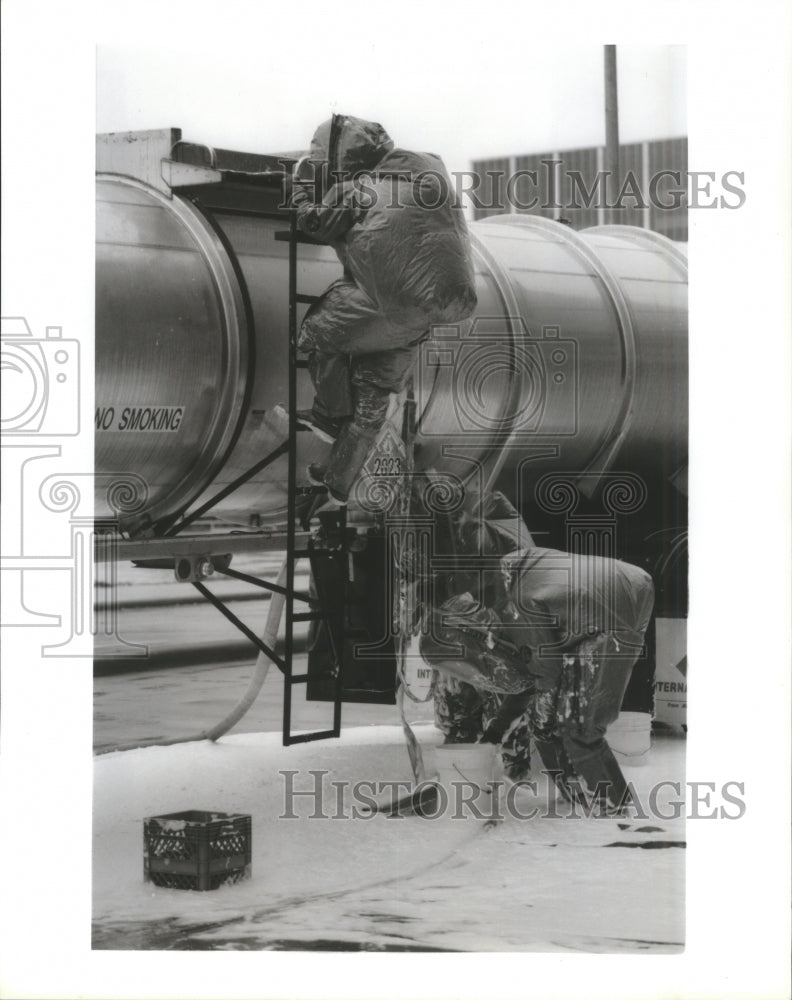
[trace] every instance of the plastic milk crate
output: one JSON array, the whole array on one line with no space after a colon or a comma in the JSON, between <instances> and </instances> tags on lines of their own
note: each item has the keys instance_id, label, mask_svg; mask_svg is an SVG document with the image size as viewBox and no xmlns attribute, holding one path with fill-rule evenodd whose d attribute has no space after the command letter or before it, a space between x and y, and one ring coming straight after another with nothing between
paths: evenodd
<instances>
[{"instance_id":1,"label":"plastic milk crate","mask_svg":"<svg viewBox=\"0 0 792 1000\"><path fill-rule=\"evenodd\" d=\"M232 884L250 876L252 844L251 829L252 823L250 815L193 810L188 810L144 819L144 879L160 887L196 890L213 890L224 884Z\"/></svg>"}]
</instances>

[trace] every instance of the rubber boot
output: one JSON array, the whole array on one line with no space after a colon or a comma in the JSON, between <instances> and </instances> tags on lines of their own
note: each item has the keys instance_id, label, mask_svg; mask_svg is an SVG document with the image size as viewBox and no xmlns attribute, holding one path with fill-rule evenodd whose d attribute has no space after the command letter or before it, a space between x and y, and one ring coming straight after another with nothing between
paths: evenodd
<instances>
[{"instance_id":1,"label":"rubber boot","mask_svg":"<svg viewBox=\"0 0 792 1000\"><path fill-rule=\"evenodd\" d=\"M368 455L377 437L378 430L362 430L353 422L348 422L342 429L332 449L324 474L324 482L335 499L344 501L348 500L352 488L357 480Z\"/></svg>"},{"instance_id":2,"label":"rubber boot","mask_svg":"<svg viewBox=\"0 0 792 1000\"><path fill-rule=\"evenodd\" d=\"M628 811L631 800L628 786L620 767L604 737L595 739L588 739L573 732L566 731L563 726L560 735L564 750L587 802L595 806L598 815L609 815L618 816Z\"/></svg>"},{"instance_id":3,"label":"rubber boot","mask_svg":"<svg viewBox=\"0 0 792 1000\"><path fill-rule=\"evenodd\" d=\"M346 501L376 440L386 416L390 396L388 392L372 386L357 386L355 393L355 410L353 419L344 424L330 454L324 478L325 484L336 499Z\"/></svg>"}]
</instances>

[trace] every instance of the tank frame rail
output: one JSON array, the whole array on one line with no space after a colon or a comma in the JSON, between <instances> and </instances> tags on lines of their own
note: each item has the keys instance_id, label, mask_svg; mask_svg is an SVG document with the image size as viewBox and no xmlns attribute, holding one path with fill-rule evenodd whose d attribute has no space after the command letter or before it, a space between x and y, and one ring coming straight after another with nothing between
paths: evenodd
<instances>
[{"instance_id":1,"label":"tank frame rail","mask_svg":"<svg viewBox=\"0 0 792 1000\"><path fill-rule=\"evenodd\" d=\"M199 535L187 535L176 537L142 537L130 539L114 538L112 546L100 543L98 537L94 557L94 562L119 561L133 562L156 559L224 556L238 553L261 552L281 552L285 550L286 534L284 530L269 532L240 531L227 533L215 532ZM301 541L309 539L309 532L300 532L294 537Z\"/></svg>"}]
</instances>

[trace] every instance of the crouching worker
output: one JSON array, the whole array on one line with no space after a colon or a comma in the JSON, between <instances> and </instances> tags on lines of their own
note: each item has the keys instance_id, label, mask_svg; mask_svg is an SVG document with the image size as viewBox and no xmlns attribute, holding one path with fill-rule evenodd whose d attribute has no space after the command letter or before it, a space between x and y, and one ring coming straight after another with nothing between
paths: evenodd
<instances>
[{"instance_id":1,"label":"crouching worker","mask_svg":"<svg viewBox=\"0 0 792 1000\"><path fill-rule=\"evenodd\" d=\"M481 742L502 740L509 716L526 720L543 765L565 799L582 802L602 815L619 815L629 804L629 788L605 737L607 727L616 719L634 665L641 652L653 605L653 587L650 577L641 569L619 561L540 548L531 548L505 556L501 562L502 584L492 606L487 606L466 592L452 596L434 611L432 634L422 637L421 654L433 667L481 691L508 695L501 704L499 725L485 729Z\"/></svg>"},{"instance_id":2,"label":"crouching worker","mask_svg":"<svg viewBox=\"0 0 792 1000\"><path fill-rule=\"evenodd\" d=\"M501 599L503 587L500 563L504 556L534 546L526 525L511 502L500 492L479 493L467 488L463 506L445 519L444 530L438 525L438 549L458 559L455 569L436 576L434 592L437 605L457 594L468 593L482 606L493 606ZM512 781L528 779L531 769L531 736L526 712L532 688L506 695L501 692L474 686L444 671L438 671L433 686L435 726L444 733L446 745L480 743L482 751L497 744L505 777Z\"/></svg>"},{"instance_id":3,"label":"crouching worker","mask_svg":"<svg viewBox=\"0 0 792 1000\"><path fill-rule=\"evenodd\" d=\"M334 183L319 202L313 185L295 180L291 198L301 231L334 248L345 271L310 308L302 324L297 347L307 354L316 396L311 411L298 414L301 421L334 445L326 466L310 466L311 479L325 484L335 501L345 503L385 419L391 393L401 392L417 354L419 343L429 335L432 324L452 324L470 317L477 303L467 227L442 161L434 155L398 149L380 124L338 115L318 128L311 143L311 162L327 162Z\"/></svg>"}]
</instances>

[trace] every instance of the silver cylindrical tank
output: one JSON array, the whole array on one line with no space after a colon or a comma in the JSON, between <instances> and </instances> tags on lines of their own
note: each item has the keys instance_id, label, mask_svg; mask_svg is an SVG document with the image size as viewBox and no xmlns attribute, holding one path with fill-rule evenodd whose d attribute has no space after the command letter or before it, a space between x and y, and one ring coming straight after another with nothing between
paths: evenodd
<instances>
[{"instance_id":1,"label":"silver cylindrical tank","mask_svg":"<svg viewBox=\"0 0 792 1000\"><path fill-rule=\"evenodd\" d=\"M652 480L671 477L687 462L687 260L671 240L636 227L606 226L577 232L564 225L530 215L503 215L470 226L477 260L479 307L472 327L457 337L450 331L445 352L437 334L422 348L423 390L433 354L440 372L424 416L424 440L434 439L434 463L449 455L448 441L470 448L472 438L479 438L484 452L497 449L504 476L519 464L535 479L548 470L582 473L591 482L605 469L633 470Z\"/></svg>"},{"instance_id":2,"label":"silver cylindrical tank","mask_svg":"<svg viewBox=\"0 0 792 1000\"><path fill-rule=\"evenodd\" d=\"M687 433L687 270L685 257L671 242L646 230L615 226L576 232L563 225L529 215L509 215L471 224L479 302L476 319L458 328L436 328L421 348L416 382L420 419L416 464L469 477L478 466L503 482L518 468L536 478L551 468L593 476L612 467L667 481L685 465ZM121 516L122 527L133 532L195 506L247 471L281 442L285 429L272 418L273 406L287 400L288 244L275 239L285 222L261 214L205 213L174 191L173 197L128 177L106 174L98 177L96 317L96 426L97 516ZM286 508L286 462L284 457L225 499L213 512L231 520L281 520ZM330 248L301 245L298 270L299 291L318 295L341 271ZM327 448L307 433L299 435L298 470L327 455ZM126 483L136 495L120 505L108 496L107 483ZM298 404L309 406L312 392L306 373L299 372Z\"/></svg>"}]
</instances>

